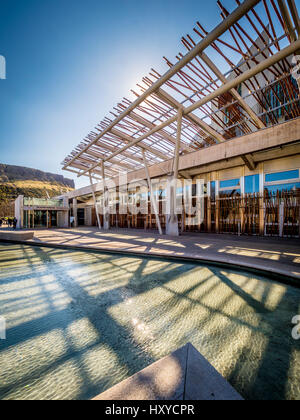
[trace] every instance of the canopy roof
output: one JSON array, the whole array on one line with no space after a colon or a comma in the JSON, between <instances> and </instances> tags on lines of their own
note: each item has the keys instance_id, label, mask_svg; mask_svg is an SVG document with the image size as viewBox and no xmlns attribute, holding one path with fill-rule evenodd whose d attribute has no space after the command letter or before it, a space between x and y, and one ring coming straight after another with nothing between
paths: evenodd
<instances>
[{"instance_id":1,"label":"canopy roof","mask_svg":"<svg viewBox=\"0 0 300 420\"><path fill-rule=\"evenodd\" d=\"M143 150L149 166L173 158L175 153L178 109L183 112L180 150L180 154L186 154L202 148L278 124L283 121L300 117L300 97L296 79L291 74L294 66L293 55L300 51L300 22L295 0L247 0L242 3L237 0L237 9L231 13L218 1L223 21L209 34L198 21L193 31L193 35L187 35L181 39L187 54L179 53L174 61L164 57L165 62L169 69L163 76L153 68L131 92L133 99L123 98L113 109L110 116L103 119L63 161L63 169L75 173L79 176L91 176L101 180L103 173L100 166L105 164L105 176L110 177L144 167Z\"/></svg>"}]
</instances>

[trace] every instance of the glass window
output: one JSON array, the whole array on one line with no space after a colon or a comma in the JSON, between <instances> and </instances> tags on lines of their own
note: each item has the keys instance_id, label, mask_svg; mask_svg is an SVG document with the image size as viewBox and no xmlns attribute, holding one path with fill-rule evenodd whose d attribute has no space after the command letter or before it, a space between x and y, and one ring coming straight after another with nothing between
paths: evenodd
<instances>
[{"instance_id":1,"label":"glass window","mask_svg":"<svg viewBox=\"0 0 300 420\"><path fill-rule=\"evenodd\" d=\"M214 181L210 183L210 189L211 199L214 200L215 200L216 192L216 186L215 181Z\"/></svg>"},{"instance_id":2,"label":"glass window","mask_svg":"<svg viewBox=\"0 0 300 420\"><path fill-rule=\"evenodd\" d=\"M63 207L63 200L53 199L32 198L25 197L24 198L24 206L29 206L48 207Z\"/></svg>"},{"instance_id":3,"label":"glass window","mask_svg":"<svg viewBox=\"0 0 300 420\"><path fill-rule=\"evenodd\" d=\"M219 196L220 198L225 197L236 197L241 196L241 190L239 189L227 189L229 190L224 190L220 191Z\"/></svg>"},{"instance_id":4,"label":"glass window","mask_svg":"<svg viewBox=\"0 0 300 420\"><path fill-rule=\"evenodd\" d=\"M221 189L226 188L235 187L239 187L240 185L240 179L234 179L232 180L220 181L220 187Z\"/></svg>"},{"instance_id":5,"label":"glass window","mask_svg":"<svg viewBox=\"0 0 300 420\"><path fill-rule=\"evenodd\" d=\"M45 211L34 211L34 226L37 227L47 227L47 212Z\"/></svg>"},{"instance_id":6,"label":"glass window","mask_svg":"<svg viewBox=\"0 0 300 420\"><path fill-rule=\"evenodd\" d=\"M280 172L276 173L268 174L265 176L265 182L272 182L288 180L295 179L299 178L299 170L293 170L291 171Z\"/></svg>"},{"instance_id":7,"label":"glass window","mask_svg":"<svg viewBox=\"0 0 300 420\"><path fill-rule=\"evenodd\" d=\"M157 197L158 195L158 200L162 200L166 199L166 190L164 189L160 189L156 191Z\"/></svg>"},{"instance_id":8,"label":"glass window","mask_svg":"<svg viewBox=\"0 0 300 420\"><path fill-rule=\"evenodd\" d=\"M298 189L300 189L300 183L291 183L289 184L283 184L279 185L265 186L265 190L266 190L271 193L275 193L278 191L280 192L285 191L289 191L293 190L295 191Z\"/></svg>"},{"instance_id":9,"label":"glass window","mask_svg":"<svg viewBox=\"0 0 300 420\"><path fill-rule=\"evenodd\" d=\"M250 176L245 176L245 192L246 194L253 193L257 193L260 191L259 184L259 175L252 175Z\"/></svg>"}]
</instances>

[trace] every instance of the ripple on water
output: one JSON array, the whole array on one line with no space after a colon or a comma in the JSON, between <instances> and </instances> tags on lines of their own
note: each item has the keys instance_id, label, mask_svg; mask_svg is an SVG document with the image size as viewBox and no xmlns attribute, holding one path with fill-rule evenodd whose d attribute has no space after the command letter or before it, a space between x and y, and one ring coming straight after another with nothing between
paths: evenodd
<instances>
[{"instance_id":1,"label":"ripple on water","mask_svg":"<svg viewBox=\"0 0 300 420\"><path fill-rule=\"evenodd\" d=\"M300 290L244 272L237 273L222 269L198 265L70 251L0 244L0 316L6 317L8 330L7 341L0 341L0 399L86 399L94 396L190 341L232 384L246 399L300 399L300 345L291 336L291 319L300 312Z\"/></svg>"}]
</instances>

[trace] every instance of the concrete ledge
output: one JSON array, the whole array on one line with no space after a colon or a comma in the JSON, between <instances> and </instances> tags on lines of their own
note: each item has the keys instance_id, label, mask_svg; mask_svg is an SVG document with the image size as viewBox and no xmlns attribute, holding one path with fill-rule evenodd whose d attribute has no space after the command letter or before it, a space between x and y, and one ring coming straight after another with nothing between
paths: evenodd
<instances>
[{"instance_id":1,"label":"concrete ledge","mask_svg":"<svg viewBox=\"0 0 300 420\"><path fill-rule=\"evenodd\" d=\"M212 256L206 255L193 255L185 252L184 256L176 254L171 255L153 251L149 252L145 252L137 250L132 251L125 249L118 250L114 248L107 247L91 246L75 244L71 245L54 242L43 242L36 238L32 240L2 239L3 242L32 246L37 247L54 248L64 250L88 252L93 252L102 254L126 256L151 259L156 259L179 263L205 264L211 266L220 267L237 271L244 270L257 275L265 276L278 282L300 288L300 278L299 273L293 273L287 265L280 268L274 266L263 264L258 261L246 262L239 258L228 257L218 254Z\"/></svg>"},{"instance_id":2,"label":"concrete ledge","mask_svg":"<svg viewBox=\"0 0 300 420\"><path fill-rule=\"evenodd\" d=\"M3 240L22 241L29 240L33 239L34 235L34 232L26 231L27 232L17 231L4 231L0 232L0 241Z\"/></svg>"},{"instance_id":3,"label":"concrete ledge","mask_svg":"<svg viewBox=\"0 0 300 420\"><path fill-rule=\"evenodd\" d=\"M107 391L94 398L94 400L114 400L118 401L127 400L236 400L244 400L234 389L209 363L189 342L188 344L168 356L153 364Z\"/></svg>"}]
</instances>

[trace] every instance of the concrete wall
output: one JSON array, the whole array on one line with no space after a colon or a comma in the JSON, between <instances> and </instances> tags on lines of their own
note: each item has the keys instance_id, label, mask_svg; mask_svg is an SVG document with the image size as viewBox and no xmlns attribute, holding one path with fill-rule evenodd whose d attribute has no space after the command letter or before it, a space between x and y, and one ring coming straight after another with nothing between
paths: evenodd
<instances>
[{"instance_id":1,"label":"concrete wall","mask_svg":"<svg viewBox=\"0 0 300 420\"><path fill-rule=\"evenodd\" d=\"M18 221L17 224L17 228L19 229L23 228L23 208L24 196L21 196L21 195L16 199L15 204L15 216Z\"/></svg>"},{"instance_id":2,"label":"concrete wall","mask_svg":"<svg viewBox=\"0 0 300 420\"><path fill-rule=\"evenodd\" d=\"M69 212L67 211L58 211L57 216L57 220L58 228L68 228L69 226Z\"/></svg>"},{"instance_id":3,"label":"concrete wall","mask_svg":"<svg viewBox=\"0 0 300 420\"><path fill-rule=\"evenodd\" d=\"M91 207L87 207L86 209L85 207L85 225L88 226L92 226L92 209Z\"/></svg>"},{"instance_id":4,"label":"concrete wall","mask_svg":"<svg viewBox=\"0 0 300 420\"><path fill-rule=\"evenodd\" d=\"M180 156L179 167L179 171L192 171L193 176L210 172L214 166L222 169L225 167L230 168L234 166L244 166L241 156L245 154L251 154L256 156L262 154L266 155L262 160L269 160L268 155L278 154L282 153L283 148L293 147L292 143L299 142L300 138L300 118L247 135L224 142L186 155ZM149 167L150 178L158 178L172 173L173 165L173 159ZM92 187L89 186L70 192L65 196L69 199L92 194ZM145 170L141 169L128 173L127 181L131 183L135 180L142 180L146 179ZM93 186L96 193L103 191L103 186L101 181ZM112 181L118 186L124 185L123 178L115 177ZM294 156L299 154L299 150L300 143L297 144L298 152L293 153ZM274 151L270 151L273 147Z\"/></svg>"},{"instance_id":5,"label":"concrete wall","mask_svg":"<svg viewBox=\"0 0 300 420\"><path fill-rule=\"evenodd\" d=\"M245 101L257 115L261 113L262 109L255 98L253 96L249 96L249 90L246 85L247 84L242 84L241 95L245 100ZM262 54L257 55L256 59L258 63L263 61L270 56L270 52L264 48L266 48L261 38L259 36L255 42L259 49L264 51L265 56ZM266 86L266 81L262 74L258 74L255 79L250 79L257 88L257 81L260 87L262 88ZM268 70L266 70L265 73L271 82L274 80L274 75ZM266 32L262 31L262 36L266 41L269 45L270 40ZM259 52L254 44L251 48L251 52L254 56ZM247 64L243 64L240 68L242 72L246 72L249 68ZM237 75L233 72L227 77L227 81L233 80ZM216 114L225 124L225 115L221 112ZM221 128L213 120L211 125L215 130L219 130ZM251 68L255 67L256 63L253 61L248 62ZM212 108L213 111L217 111L218 109L213 103ZM255 125L251 124L251 130L256 131ZM239 63L240 66L244 60L241 60ZM247 85L251 86L248 80ZM247 115L244 110L245 115Z\"/></svg>"}]
</instances>

